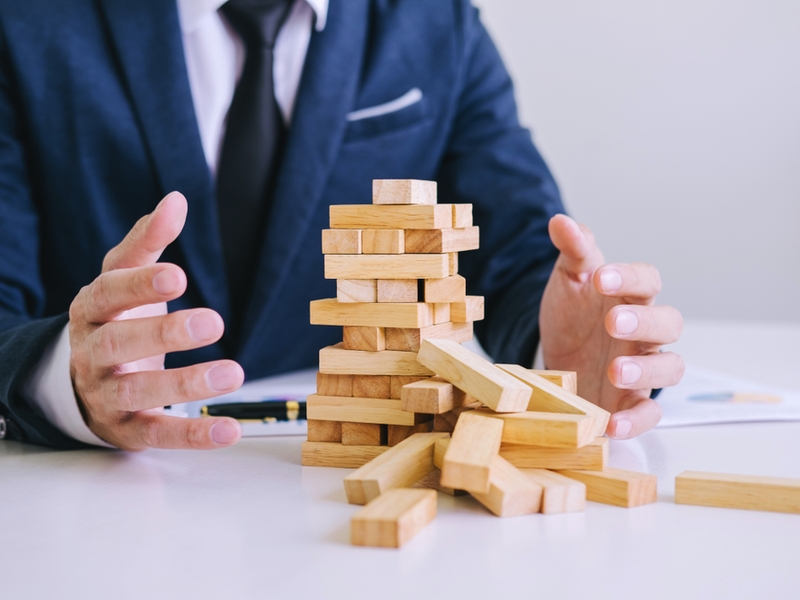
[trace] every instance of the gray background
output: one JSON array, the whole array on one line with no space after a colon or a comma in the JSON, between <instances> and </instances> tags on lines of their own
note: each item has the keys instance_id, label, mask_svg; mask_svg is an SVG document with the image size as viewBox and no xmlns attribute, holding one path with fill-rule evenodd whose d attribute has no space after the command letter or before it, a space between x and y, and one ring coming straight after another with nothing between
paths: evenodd
<instances>
[{"instance_id":1,"label":"gray background","mask_svg":"<svg viewBox=\"0 0 800 600\"><path fill-rule=\"evenodd\" d=\"M522 122L533 130L535 141L556 175L570 213L593 229L609 261L647 261L659 266L665 287L659 301L679 307L687 318L704 318L800 321L800 2L796 0L675 0L656 2L629 0L475 0L515 80Z\"/></svg>"}]
</instances>

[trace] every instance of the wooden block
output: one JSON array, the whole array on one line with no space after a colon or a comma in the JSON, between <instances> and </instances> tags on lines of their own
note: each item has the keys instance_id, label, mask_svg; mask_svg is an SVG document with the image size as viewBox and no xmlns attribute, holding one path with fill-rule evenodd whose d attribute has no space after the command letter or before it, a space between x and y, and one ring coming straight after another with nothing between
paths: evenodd
<instances>
[{"instance_id":1,"label":"wooden block","mask_svg":"<svg viewBox=\"0 0 800 600\"><path fill-rule=\"evenodd\" d=\"M473 226L473 204L453 204L453 227L459 229L467 228Z\"/></svg>"},{"instance_id":2,"label":"wooden block","mask_svg":"<svg viewBox=\"0 0 800 600\"><path fill-rule=\"evenodd\" d=\"M337 229L419 229L425 230L436 229L449 229L453 227L453 209L451 204L436 204L433 205L330 205L330 228Z\"/></svg>"},{"instance_id":3,"label":"wooden block","mask_svg":"<svg viewBox=\"0 0 800 600\"><path fill-rule=\"evenodd\" d=\"M447 323L451 321L451 305L448 303L435 303L431 304L433 311L433 323L437 325Z\"/></svg>"},{"instance_id":4,"label":"wooden block","mask_svg":"<svg viewBox=\"0 0 800 600\"><path fill-rule=\"evenodd\" d=\"M490 477L495 458L498 454L501 442L503 421L481 417L465 412L459 416L450 444L444 456L442 471L442 485L471 492L486 493L490 491Z\"/></svg>"},{"instance_id":5,"label":"wooden block","mask_svg":"<svg viewBox=\"0 0 800 600\"><path fill-rule=\"evenodd\" d=\"M386 328L386 349L390 350L409 351L418 352L422 339L448 339L460 343L470 341L473 337L473 323L458 323L447 322L422 328Z\"/></svg>"},{"instance_id":6,"label":"wooden block","mask_svg":"<svg viewBox=\"0 0 800 600\"><path fill-rule=\"evenodd\" d=\"M479 248L479 227L470 227L462 229L441 229L425 230L405 229L405 253L448 253L474 250Z\"/></svg>"},{"instance_id":7,"label":"wooden block","mask_svg":"<svg viewBox=\"0 0 800 600\"><path fill-rule=\"evenodd\" d=\"M367 398L386 399L390 398L391 386L391 377L387 375L357 375L353 377L353 396L358 397Z\"/></svg>"},{"instance_id":8,"label":"wooden block","mask_svg":"<svg viewBox=\"0 0 800 600\"><path fill-rule=\"evenodd\" d=\"M404 254L405 231L401 229L364 229L361 234L362 240L362 254L388 255L395 254ZM336 230L339 231L348 231L346 230Z\"/></svg>"},{"instance_id":9,"label":"wooden block","mask_svg":"<svg viewBox=\"0 0 800 600\"><path fill-rule=\"evenodd\" d=\"M501 369L530 386L532 394L527 410L533 411L565 413L570 414L585 414L595 418L594 436L604 436L610 413L596 405L541 377L518 365L496 365Z\"/></svg>"},{"instance_id":10,"label":"wooden block","mask_svg":"<svg viewBox=\"0 0 800 600\"><path fill-rule=\"evenodd\" d=\"M556 470L573 469L600 471L606 468L608 460L608 438L596 438L593 442L579 449L558 448L515 444L503 444L500 449L500 455L519 468L538 469L552 469Z\"/></svg>"},{"instance_id":11,"label":"wooden block","mask_svg":"<svg viewBox=\"0 0 800 600\"><path fill-rule=\"evenodd\" d=\"M503 420L504 424L502 441L504 443L565 448L580 448L586 446L594 440L594 418L586 415L579 415L528 411L517 413L497 413L489 409L480 409L473 414ZM406 410L404 402L402 409Z\"/></svg>"},{"instance_id":12,"label":"wooden block","mask_svg":"<svg viewBox=\"0 0 800 600\"><path fill-rule=\"evenodd\" d=\"M462 276L456 275L440 279L432 279L424 280L424 298L425 302L438 303L443 303L466 302L466 279Z\"/></svg>"},{"instance_id":13,"label":"wooden block","mask_svg":"<svg viewBox=\"0 0 800 600\"><path fill-rule=\"evenodd\" d=\"M415 376L392 376L391 381L390 398L395 399L401 399L401 395L402 387L408 384L425 379L429 377Z\"/></svg>"},{"instance_id":14,"label":"wooden block","mask_svg":"<svg viewBox=\"0 0 800 600\"><path fill-rule=\"evenodd\" d=\"M466 394L445 380L438 377L422 380L403 386L401 393L401 408L406 411L414 413L435 414L440 414L448 412L462 405L466 398Z\"/></svg>"},{"instance_id":15,"label":"wooden block","mask_svg":"<svg viewBox=\"0 0 800 600\"><path fill-rule=\"evenodd\" d=\"M400 279L396 280L378 279L377 300L380 303L416 303L418 300L418 281L415 279Z\"/></svg>"},{"instance_id":16,"label":"wooden block","mask_svg":"<svg viewBox=\"0 0 800 600\"><path fill-rule=\"evenodd\" d=\"M430 305L423 303L407 303L387 304L367 303L340 303L335 299L314 300L310 304L311 325L367 326L376 327L419 328L433 325L433 311Z\"/></svg>"},{"instance_id":17,"label":"wooden block","mask_svg":"<svg viewBox=\"0 0 800 600\"><path fill-rule=\"evenodd\" d=\"M500 517L510 517L538 513L540 509L543 492L543 488L500 456L495 456L491 471L490 486L489 490L486 494L471 492L471 495L494 514Z\"/></svg>"},{"instance_id":18,"label":"wooden block","mask_svg":"<svg viewBox=\"0 0 800 600\"><path fill-rule=\"evenodd\" d=\"M403 487L410 487L433 469L433 454L435 441L449 435L444 433L419 433L413 435L385 452L377 459L366 464L345 478L344 483L348 502L352 504L365 504L391 489Z\"/></svg>"},{"instance_id":19,"label":"wooden block","mask_svg":"<svg viewBox=\"0 0 800 600\"><path fill-rule=\"evenodd\" d=\"M382 428L387 427L379 424L364 423L342 422L342 437L341 442L345 445L368 446L377 446L386 445L386 436L382 436Z\"/></svg>"},{"instance_id":20,"label":"wooden block","mask_svg":"<svg viewBox=\"0 0 800 600\"><path fill-rule=\"evenodd\" d=\"M323 396L333 396L352 397L352 375L337 375L317 373L316 378L317 385L316 388L317 394Z\"/></svg>"},{"instance_id":21,"label":"wooden block","mask_svg":"<svg viewBox=\"0 0 800 600\"><path fill-rule=\"evenodd\" d=\"M377 301L377 282L375 279L369 280L359 280L341 279L337 281L337 301L344 303L373 303Z\"/></svg>"},{"instance_id":22,"label":"wooden block","mask_svg":"<svg viewBox=\"0 0 800 600\"><path fill-rule=\"evenodd\" d=\"M326 229L322 231L322 250L323 254L360 254L362 251L362 242L361 231L356 229L343 230Z\"/></svg>"},{"instance_id":23,"label":"wooden block","mask_svg":"<svg viewBox=\"0 0 800 600\"><path fill-rule=\"evenodd\" d=\"M685 471L675 479L675 503L680 504L731 508L800 514L800 480L796 479L689 471Z\"/></svg>"},{"instance_id":24,"label":"wooden block","mask_svg":"<svg viewBox=\"0 0 800 600\"><path fill-rule=\"evenodd\" d=\"M563 388L573 394L577 395L578 391L577 380L577 372L571 371L545 370L530 370L530 372L537 375Z\"/></svg>"},{"instance_id":25,"label":"wooden block","mask_svg":"<svg viewBox=\"0 0 800 600\"><path fill-rule=\"evenodd\" d=\"M315 420L312 419L307 421L307 435L308 441L315 442L323 442L342 443L342 423L333 421Z\"/></svg>"},{"instance_id":26,"label":"wooden block","mask_svg":"<svg viewBox=\"0 0 800 600\"><path fill-rule=\"evenodd\" d=\"M343 348L347 350L355 350L375 352L386 350L385 328L371 327L345 326L343 329Z\"/></svg>"},{"instance_id":27,"label":"wooden block","mask_svg":"<svg viewBox=\"0 0 800 600\"><path fill-rule=\"evenodd\" d=\"M468 492L442 486L440 481L441 477L441 472L437 467L415 484L415 487L422 487L436 490L442 493L452 496L461 496L468 495Z\"/></svg>"},{"instance_id":28,"label":"wooden block","mask_svg":"<svg viewBox=\"0 0 800 600\"><path fill-rule=\"evenodd\" d=\"M477 402L467 394L463 405L445 413L434 415L434 431L448 432L451 433L454 431L457 420L461 413L478 409L483 406L480 402Z\"/></svg>"},{"instance_id":29,"label":"wooden block","mask_svg":"<svg viewBox=\"0 0 800 600\"><path fill-rule=\"evenodd\" d=\"M458 274L458 255L459 254L455 253L448 254L449 260L448 267L448 276L454 276Z\"/></svg>"},{"instance_id":30,"label":"wooden block","mask_svg":"<svg viewBox=\"0 0 800 600\"><path fill-rule=\"evenodd\" d=\"M585 510L586 498L586 485L579 481L566 477L555 472L543 469L519 469L526 475L543 488L541 510L542 514L555 514L569 512L580 512Z\"/></svg>"},{"instance_id":31,"label":"wooden block","mask_svg":"<svg viewBox=\"0 0 800 600\"><path fill-rule=\"evenodd\" d=\"M386 204L417 205L421 204L428 205L433 205L437 203L437 183L433 181L405 179L407 180L375 179L372 185L372 202L377 205Z\"/></svg>"},{"instance_id":32,"label":"wooden block","mask_svg":"<svg viewBox=\"0 0 800 600\"><path fill-rule=\"evenodd\" d=\"M470 322L479 321L484 319L484 296L467 296L465 302L459 302L451 303L451 320L454 322Z\"/></svg>"},{"instance_id":33,"label":"wooden block","mask_svg":"<svg viewBox=\"0 0 800 600\"><path fill-rule=\"evenodd\" d=\"M416 433L430 433L433 429L433 420L431 419L413 426L387 425L387 444L391 447L396 445Z\"/></svg>"},{"instance_id":34,"label":"wooden block","mask_svg":"<svg viewBox=\"0 0 800 600\"><path fill-rule=\"evenodd\" d=\"M562 470L558 472L567 477L580 481L586 485L586 498L591 501L625 507L634 507L657 502L657 476L612 468L607 468L602 471L570 470Z\"/></svg>"},{"instance_id":35,"label":"wooden block","mask_svg":"<svg viewBox=\"0 0 800 600\"><path fill-rule=\"evenodd\" d=\"M436 490L424 489L396 489L388 492L375 500L354 515L351 522L351 544L357 546L400 548L410 540L436 517Z\"/></svg>"},{"instance_id":36,"label":"wooden block","mask_svg":"<svg viewBox=\"0 0 800 600\"><path fill-rule=\"evenodd\" d=\"M347 446L337 443L315 442L307 441L302 443L301 458L301 465L306 466L333 467L338 468L358 468L369 462L387 450L389 446Z\"/></svg>"},{"instance_id":37,"label":"wooden block","mask_svg":"<svg viewBox=\"0 0 800 600\"><path fill-rule=\"evenodd\" d=\"M324 255L324 275L326 279L369 280L385 279L389 274L398 279L418 279L441 278L446 277L450 274L452 254L408 254L394 255L363 254L359 255Z\"/></svg>"},{"instance_id":38,"label":"wooden block","mask_svg":"<svg viewBox=\"0 0 800 600\"><path fill-rule=\"evenodd\" d=\"M371 375L401 375L432 376L433 372L426 368L417 361L417 353L395 351L367 352L342 349L341 344L320 349L319 356L319 372L336 374Z\"/></svg>"},{"instance_id":39,"label":"wooden block","mask_svg":"<svg viewBox=\"0 0 800 600\"><path fill-rule=\"evenodd\" d=\"M531 394L530 388L507 373L499 369L484 359L474 354L457 343L449 340L426 339L422 343L417 357L417 361L495 411L500 412L521 412L527 409Z\"/></svg>"},{"instance_id":40,"label":"wooden block","mask_svg":"<svg viewBox=\"0 0 800 600\"><path fill-rule=\"evenodd\" d=\"M336 421L355 423L364 423L411 426L427 421L430 417L426 415L418 415L401 410L401 401L392 399L361 398L357 397L347 398L312 394L307 397L307 414L309 419Z\"/></svg>"}]
</instances>

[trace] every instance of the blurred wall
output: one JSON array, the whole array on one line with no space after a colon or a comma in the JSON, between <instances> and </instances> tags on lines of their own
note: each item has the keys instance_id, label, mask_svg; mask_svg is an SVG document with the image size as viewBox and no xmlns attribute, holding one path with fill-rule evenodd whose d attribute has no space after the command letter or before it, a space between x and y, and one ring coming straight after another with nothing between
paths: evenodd
<instances>
[{"instance_id":1,"label":"blurred wall","mask_svg":"<svg viewBox=\"0 0 800 600\"><path fill-rule=\"evenodd\" d=\"M800 321L800 2L796 0L676 0L657 2L628 0L475 0L514 78L523 123L533 130L534 140L555 173L570 213L593 228L609 261L648 261L659 266L665 288L659 301L677 306L690 318L731 318Z\"/></svg>"}]
</instances>

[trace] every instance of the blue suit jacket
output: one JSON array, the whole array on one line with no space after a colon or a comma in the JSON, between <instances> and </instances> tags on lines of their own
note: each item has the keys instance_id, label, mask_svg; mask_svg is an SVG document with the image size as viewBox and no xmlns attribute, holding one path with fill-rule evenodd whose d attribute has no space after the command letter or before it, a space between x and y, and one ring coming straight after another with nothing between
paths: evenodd
<instances>
[{"instance_id":1,"label":"blue suit jacket","mask_svg":"<svg viewBox=\"0 0 800 600\"><path fill-rule=\"evenodd\" d=\"M530 362L538 337L538 306L556 255L545 229L550 216L563 210L554 180L518 120L511 81L490 39L467 0L332 0L326 30L313 33L251 301L243 319L245 335L198 350L168 356L168 367L231 356L240 362L250 379L316 365L319 348L340 340L340 329L309 326L308 301L335 295L334 282L324 280L320 230L327 226L330 204L370 203L372 178L437 179L440 201L473 203L475 223L481 227L481 249L461 255L461 268L470 293L486 295L487 319L476 327L483 346L500 361ZM162 259L183 266L190 282L185 296L171 304L171 310L203 305L230 317L216 217L214 183L205 162L194 112L174 0L0 0L0 413L8 420L10 437L64 448L81 447L50 425L21 394L21 387L50 341L66 324L66 312L77 291L98 276L104 254L121 240L137 219L150 211L167 192L180 190L190 202L186 229ZM348 123L346 113L393 100L416 86L425 98L400 112Z\"/></svg>"}]
</instances>

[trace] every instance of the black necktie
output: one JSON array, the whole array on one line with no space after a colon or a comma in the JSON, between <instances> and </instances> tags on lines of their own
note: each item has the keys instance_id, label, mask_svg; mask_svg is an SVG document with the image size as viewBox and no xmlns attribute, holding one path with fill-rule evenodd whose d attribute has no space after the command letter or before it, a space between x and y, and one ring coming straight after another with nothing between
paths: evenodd
<instances>
[{"instance_id":1,"label":"black necktie","mask_svg":"<svg viewBox=\"0 0 800 600\"><path fill-rule=\"evenodd\" d=\"M222 8L223 13L242 38L246 49L245 64L228 113L217 176L217 196L219 219L234 322L241 321L251 287L256 263L275 182L285 129L274 95L273 82L273 48L280 28L287 16L294 0L229 0Z\"/></svg>"}]
</instances>

